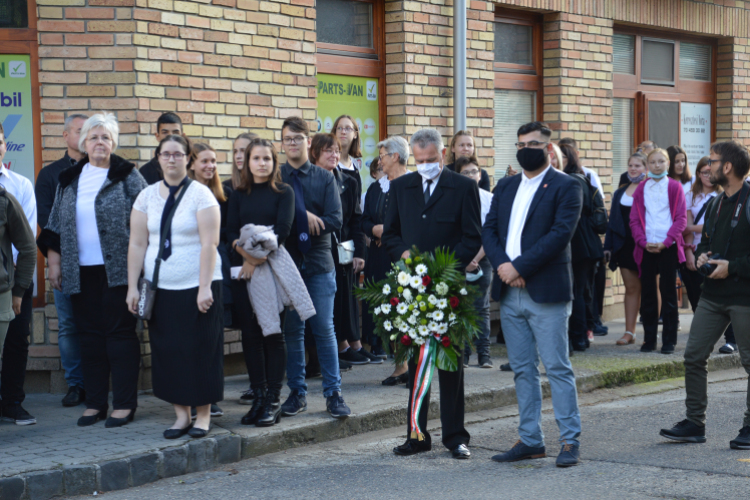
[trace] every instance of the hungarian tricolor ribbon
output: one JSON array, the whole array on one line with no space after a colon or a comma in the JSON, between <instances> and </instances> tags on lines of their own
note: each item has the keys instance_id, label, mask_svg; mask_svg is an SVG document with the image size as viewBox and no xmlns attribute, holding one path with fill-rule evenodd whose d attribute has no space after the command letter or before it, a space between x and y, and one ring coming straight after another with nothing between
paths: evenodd
<instances>
[{"instance_id":1,"label":"hungarian tricolor ribbon","mask_svg":"<svg viewBox=\"0 0 750 500\"><path fill-rule=\"evenodd\" d=\"M424 399L429 392L430 387L436 363L437 343L438 341L431 336L425 338L425 343L420 347L418 359L416 365L416 373L412 395L410 421L411 433L410 438L424 441L424 433L419 424L419 415Z\"/></svg>"}]
</instances>

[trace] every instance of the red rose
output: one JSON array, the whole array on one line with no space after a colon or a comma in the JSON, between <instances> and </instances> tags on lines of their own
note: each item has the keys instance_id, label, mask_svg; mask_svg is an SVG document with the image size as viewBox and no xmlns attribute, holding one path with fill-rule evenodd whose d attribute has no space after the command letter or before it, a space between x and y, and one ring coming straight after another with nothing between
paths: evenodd
<instances>
[{"instance_id":1,"label":"red rose","mask_svg":"<svg viewBox=\"0 0 750 500\"><path fill-rule=\"evenodd\" d=\"M426 276L423 277L422 282L423 286L427 287L428 286L430 285L431 281L432 281L430 277L426 275Z\"/></svg>"},{"instance_id":2,"label":"red rose","mask_svg":"<svg viewBox=\"0 0 750 500\"><path fill-rule=\"evenodd\" d=\"M399 304L399 300L397 297L393 297L392 299L391 297L390 304L394 307L395 307Z\"/></svg>"},{"instance_id":3,"label":"red rose","mask_svg":"<svg viewBox=\"0 0 750 500\"><path fill-rule=\"evenodd\" d=\"M409 346L412 344L412 340L408 335L404 335L401 339L401 343L405 346Z\"/></svg>"},{"instance_id":4,"label":"red rose","mask_svg":"<svg viewBox=\"0 0 750 500\"><path fill-rule=\"evenodd\" d=\"M441 344L446 348L450 347L451 343L451 341L449 337L445 336L441 338Z\"/></svg>"},{"instance_id":5,"label":"red rose","mask_svg":"<svg viewBox=\"0 0 750 500\"><path fill-rule=\"evenodd\" d=\"M450 305L453 309L454 308L458 307L459 303L459 301L458 297L454 297L456 296L450 298Z\"/></svg>"}]
</instances>

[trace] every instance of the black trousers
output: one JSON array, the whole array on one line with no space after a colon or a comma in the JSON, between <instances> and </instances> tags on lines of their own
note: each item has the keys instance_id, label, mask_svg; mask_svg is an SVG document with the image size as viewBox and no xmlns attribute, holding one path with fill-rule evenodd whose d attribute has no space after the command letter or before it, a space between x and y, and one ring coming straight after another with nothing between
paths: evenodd
<instances>
[{"instance_id":1,"label":"black trousers","mask_svg":"<svg viewBox=\"0 0 750 500\"><path fill-rule=\"evenodd\" d=\"M336 291L334 299L333 316L334 327L338 343L345 341L350 343L360 341L361 335L359 324L359 314L357 301L353 294L353 289L355 281L355 275L353 271L353 265L342 265L336 264L335 268L336 272Z\"/></svg>"},{"instance_id":2,"label":"black trousers","mask_svg":"<svg viewBox=\"0 0 750 500\"><path fill-rule=\"evenodd\" d=\"M587 330L590 329L588 323L587 304L589 304L591 295L590 280L592 276L596 261L588 259L583 260L572 264L573 276L573 288L574 296L568 331L569 338L574 347L588 347Z\"/></svg>"},{"instance_id":3,"label":"black trousers","mask_svg":"<svg viewBox=\"0 0 750 500\"><path fill-rule=\"evenodd\" d=\"M645 343L655 345L657 341L658 324L659 314L656 279L657 275L660 275L659 286L662 301L661 314L663 320L662 337L662 344L676 344L678 317L676 279L679 265L676 244L657 254L644 251L641 267L641 280L642 286L641 309Z\"/></svg>"},{"instance_id":4,"label":"black trousers","mask_svg":"<svg viewBox=\"0 0 750 500\"><path fill-rule=\"evenodd\" d=\"M693 312L696 311L701 294L701 287L704 280L703 276L698 271L692 271L684 264L682 264L680 270L680 274L682 281L685 286L689 301ZM724 334L726 343L736 344L736 340L731 322Z\"/></svg>"},{"instance_id":5,"label":"black trousers","mask_svg":"<svg viewBox=\"0 0 750 500\"><path fill-rule=\"evenodd\" d=\"M82 367L87 408L107 412L110 375L112 381L113 409L135 409L137 405L137 386L140 363L140 342L135 331L136 319L129 311L126 304L127 286L108 287L105 266L80 266L81 292L71 296L74 318L80 339Z\"/></svg>"},{"instance_id":6,"label":"black trousers","mask_svg":"<svg viewBox=\"0 0 750 500\"><path fill-rule=\"evenodd\" d=\"M25 398L24 386L28 356L29 340L33 301L33 283L25 292L22 300L21 311L9 324L3 350L2 363L2 369L0 373L0 395L5 405L22 403Z\"/></svg>"},{"instance_id":7,"label":"black trousers","mask_svg":"<svg viewBox=\"0 0 750 500\"><path fill-rule=\"evenodd\" d=\"M460 444L469 445L470 436L464 425L465 407L464 394L463 365L459 359L457 372L450 372L437 369L440 391L440 416L442 428L442 441L445 447L451 450ZM427 441L431 443L431 438L427 430L427 424L430 399L430 391L425 396L418 418L419 425L424 432ZM408 412L411 413L412 393L415 387L416 363L412 360L408 360L409 384L409 393ZM410 420L407 424L407 439L411 436L411 425Z\"/></svg>"},{"instance_id":8,"label":"black trousers","mask_svg":"<svg viewBox=\"0 0 750 500\"><path fill-rule=\"evenodd\" d=\"M236 322L242 331L242 341L243 353L252 389L268 388L270 390L281 391L286 370L286 362L287 358L283 330L285 312L281 314L282 333L264 336L255 314L250 303L245 281L236 281L232 283Z\"/></svg>"}]
</instances>

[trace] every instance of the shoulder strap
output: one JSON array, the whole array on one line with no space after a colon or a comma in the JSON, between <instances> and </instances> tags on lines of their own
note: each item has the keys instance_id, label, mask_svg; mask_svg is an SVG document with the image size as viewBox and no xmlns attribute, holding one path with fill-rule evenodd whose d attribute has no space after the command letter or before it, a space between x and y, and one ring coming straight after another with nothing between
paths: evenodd
<instances>
[{"instance_id":1,"label":"shoulder strap","mask_svg":"<svg viewBox=\"0 0 750 500\"><path fill-rule=\"evenodd\" d=\"M155 265L151 285L151 290L156 290L158 285L158 280L161 258L167 233L171 226L172 219L181 200L192 181L190 178L188 178L180 193L176 199L174 204L169 214L165 224L164 231L161 232L159 250L155 260ZM158 193L158 186L157 188L157 195Z\"/></svg>"},{"instance_id":2,"label":"shoulder strap","mask_svg":"<svg viewBox=\"0 0 750 500\"><path fill-rule=\"evenodd\" d=\"M718 196L715 196L710 199L704 203L704 204L696 216L693 222L696 226L707 210L708 210L709 206ZM750 215L749 217L748 221L749 219L750 221Z\"/></svg>"}]
</instances>

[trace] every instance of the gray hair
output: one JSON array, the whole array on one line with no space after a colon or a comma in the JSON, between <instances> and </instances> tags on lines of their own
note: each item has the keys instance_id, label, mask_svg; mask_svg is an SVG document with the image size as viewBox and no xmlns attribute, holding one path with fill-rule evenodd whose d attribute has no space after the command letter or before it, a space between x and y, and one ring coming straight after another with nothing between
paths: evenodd
<instances>
[{"instance_id":1,"label":"gray hair","mask_svg":"<svg viewBox=\"0 0 750 500\"><path fill-rule=\"evenodd\" d=\"M110 135L113 143L112 152L116 150L118 144L119 130L119 126L116 118L114 114L106 112L95 114L86 120L81 130L81 133L79 141L79 150L83 152L87 152L84 145L90 130L98 128L104 128Z\"/></svg>"},{"instance_id":2,"label":"gray hair","mask_svg":"<svg viewBox=\"0 0 750 500\"><path fill-rule=\"evenodd\" d=\"M436 129L430 128L424 128L414 133L411 138L410 144L412 148L416 145L423 149L431 145L435 145L438 151L442 151L444 148L442 137Z\"/></svg>"},{"instance_id":3,"label":"gray hair","mask_svg":"<svg viewBox=\"0 0 750 500\"><path fill-rule=\"evenodd\" d=\"M389 154L398 153L399 157L399 163L402 165L406 165L410 155L410 150L407 142L402 136L392 136L380 142L375 146L378 150L382 148Z\"/></svg>"},{"instance_id":4,"label":"gray hair","mask_svg":"<svg viewBox=\"0 0 750 500\"><path fill-rule=\"evenodd\" d=\"M79 119L87 120L90 117L87 115L78 113L76 114L72 114L67 117L64 122L64 131L68 131L70 128L71 124L74 120Z\"/></svg>"}]
</instances>

